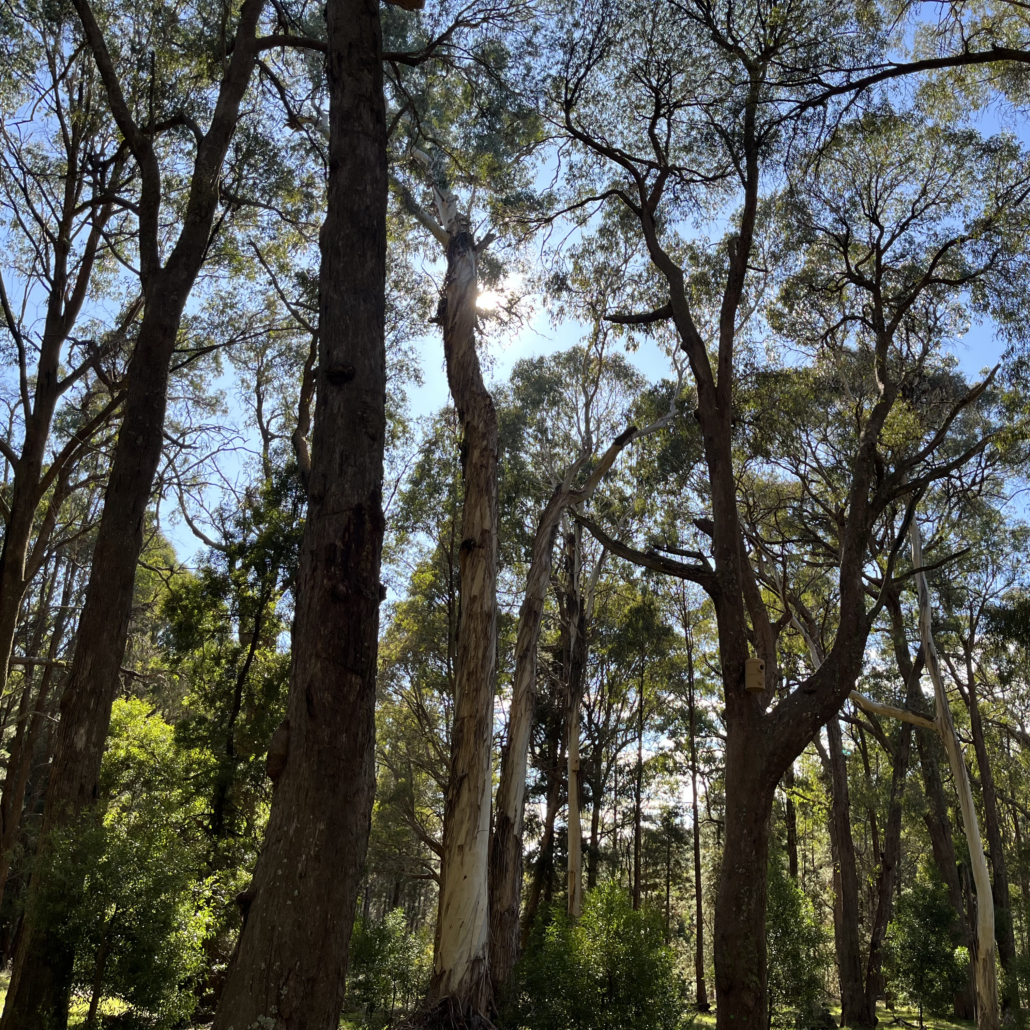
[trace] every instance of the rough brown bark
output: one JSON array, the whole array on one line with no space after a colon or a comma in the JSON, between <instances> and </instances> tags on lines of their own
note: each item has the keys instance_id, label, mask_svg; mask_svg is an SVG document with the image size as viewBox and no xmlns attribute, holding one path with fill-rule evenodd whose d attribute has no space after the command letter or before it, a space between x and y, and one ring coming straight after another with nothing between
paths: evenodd
<instances>
[{"instance_id":1,"label":"rough brown bark","mask_svg":"<svg viewBox=\"0 0 1030 1030\"><path fill-rule=\"evenodd\" d=\"M222 81L211 126L198 145L182 231L164 267L159 262L160 171L151 138L135 124L127 105L106 43L87 0L74 1L116 121L141 169L140 245L144 311L138 342L129 366L123 419L111 468L71 670L65 690L41 829L41 848L52 830L64 826L95 801L101 761L126 642L137 561L143 542L144 519L161 451L170 362L185 304L202 264L218 203L221 168L256 59L256 29L265 0L243 0L232 57ZM30 916L23 924L2 1021L3 1030L60 1030L66 1025L72 956L57 934L36 926Z\"/></svg>"},{"instance_id":2,"label":"rough brown bark","mask_svg":"<svg viewBox=\"0 0 1030 1030\"><path fill-rule=\"evenodd\" d=\"M348 949L369 832L374 791L374 710L383 519L381 490L385 436L385 305L387 172L379 7L375 0L331 0L327 9L330 154L327 215L321 233L320 324L316 403L307 514L300 555L288 711L269 748L269 771L276 786L264 845L251 886L239 899L245 923L215 1018L215 1030L245 1026L321 1029L337 1025L344 999Z\"/></svg>"}]
</instances>

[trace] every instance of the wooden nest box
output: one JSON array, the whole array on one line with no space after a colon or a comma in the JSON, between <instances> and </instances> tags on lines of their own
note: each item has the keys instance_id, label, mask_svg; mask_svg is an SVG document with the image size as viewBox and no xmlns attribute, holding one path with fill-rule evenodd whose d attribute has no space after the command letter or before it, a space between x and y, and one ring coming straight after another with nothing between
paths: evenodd
<instances>
[{"instance_id":1,"label":"wooden nest box","mask_svg":"<svg viewBox=\"0 0 1030 1030\"><path fill-rule=\"evenodd\" d=\"M765 661L756 657L748 657L745 663L745 687L748 692L757 693L763 692L765 688Z\"/></svg>"}]
</instances>

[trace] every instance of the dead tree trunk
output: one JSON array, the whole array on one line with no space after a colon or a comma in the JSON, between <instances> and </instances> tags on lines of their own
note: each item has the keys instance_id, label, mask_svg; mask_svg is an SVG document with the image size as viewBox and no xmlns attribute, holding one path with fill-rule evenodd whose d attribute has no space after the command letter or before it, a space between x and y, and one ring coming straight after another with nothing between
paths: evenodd
<instances>
[{"instance_id":1,"label":"dead tree trunk","mask_svg":"<svg viewBox=\"0 0 1030 1030\"><path fill-rule=\"evenodd\" d=\"M321 235L319 338L316 405L306 517L297 582L289 699L286 719L275 732L268 752L268 770L275 786L265 842L250 888L238 899L245 923L215 1018L214 1030L250 1026L286 1029L336 1026L343 1006L349 943L368 839L374 791L374 711L379 608L382 592L379 577L384 526L381 490L385 436L386 129L381 64L381 31L378 5L370 0L331 0L327 9L330 167L327 212Z\"/></svg>"}]
</instances>

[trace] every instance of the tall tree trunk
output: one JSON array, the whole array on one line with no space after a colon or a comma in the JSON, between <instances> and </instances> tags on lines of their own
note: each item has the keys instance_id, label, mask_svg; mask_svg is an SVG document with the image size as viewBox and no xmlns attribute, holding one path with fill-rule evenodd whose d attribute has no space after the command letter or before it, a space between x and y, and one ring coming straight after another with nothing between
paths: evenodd
<instances>
[{"instance_id":1,"label":"tall tree trunk","mask_svg":"<svg viewBox=\"0 0 1030 1030\"><path fill-rule=\"evenodd\" d=\"M0 903L3 898L10 869L12 853L20 832L26 790L36 745L47 714L46 709L55 678L55 663L63 640L78 571L70 564L66 570L60 604L51 634L47 662L43 667L34 700L31 700L31 678L27 676L14 737L10 744L9 755L0 802Z\"/></svg>"},{"instance_id":2,"label":"tall tree trunk","mask_svg":"<svg viewBox=\"0 0 1030 1030\"><path fill-rule=\"evenodd\" d=\"M450 773L444 818L438 924L429 1006L446 1015L447 1021L474 1026L487 1020L494 1004L489 955L489 858L492 784L491 758L497 646L498 436L496 410L484 383L476 348L477 252L467 216L459 211L456 197L436 193L440 220L445 230L448 269L437 317L442 326L449 386L462 427L463 447L464 501L460 555L460 610L457 639L456 694Z\"/></svg>"},{"instance_id":3,"label":"tall tree trunk","mask_svg":"<svg viewBox=\"0 0 1030 1030\"><path fill-rule=\"evenodd\" d=\"M534 538L531 561L518 623L515 653L515 669L509 718L508 738L502 751L490 861L490 910L491 974L495 989L506 982L519 956L519 915L522 887L523 846L522 842L528 758L536 686L538 649L543 611L553 563L553 552L563 510L573 501L579 505L590 498L623 449L636 439L655 432L669 423L676 408L641 431L631 425L611 443L582 487L574 488L574 478L591 454L583 452L567 471L562 482L556 486L541 515Z\"/></svg>"},{"instance_id":4,"label":"tall tree trunk","mask_svg":"<svg viewBox=\"0 0 1030 1030\"><path fill-rule=\"evenodd\" d=\"M273 735L267 768L275 786L265 841L250 888L238 899L245 922L214 1021L214 1030L258 1025L279 1030L336 1026L343 1006L349 943L368 839L374 791L374 712L383 520L381 491L385 435L385 297L387 172L379 7L375 0L331 0L327 9L330 163L326 219L321 234L318 378L307 513L298 570L287 717Z\"/></svg>"},{"instance_id":5,"label":"tall tree trunk","mask_svg":"<svg viewBox=\"0 0 1030 1030\"><path fill-rule=\"evenodd\" d=\"M496 990L506 983L519 957L521 938L519 924L523 874L523 832L529 746L536 689L538 648L544 603L551 575L553 550L560 522L563 492L559 484L544 510L534 538L532 558L518 624L515 655L515 668L508 734L501 758L489 876L490 898L491 977Z\"/></svg>"},{"instance_id":6,"label":"tall tree trunk","mask_svg":"<svg viewBox=\"0 0 1030 1030\"><path fill-rule=\"evenodd\" d=\"M634 791L633 878L632 898L634 910L639 910L641 906L642 854L642 801L643 755L644 707L644 662L642 658L641 667L638 709L637 744L637 758Z\"/></svg>"},{"instance_id":7,"label":"tall tree trunk","mask_svg":"<svg viewBox=\"0 0 1030 1030\"><path fill-rule=\"evenodd\" d=\"M581 583L582 561L582 527L577 523L567 538L569 569L569 581L565 608L568 621L567 692L567 788L568 808L567 833L567 913L572 920L578 919L582 913L583 896L580 755L581 706L585 674L587 646L586 633L587 620Z\"/></svg>"},{"instance_id":8,"label":"tall tree trunk","mask_svg":"<svg viewBox=\"0 0 1030 1030\"><path fill-rule=\"evenodd\" d=\"M875 1019L869 1021L862 972L862 957L859 936L859 891L856 859L851 824L851 815L847 768L839 719L835 717L827 723L828 759L831 788L831 804L829 825L833 863L834 903L834 932L841 997L841 1026L870 1027L875 1026Z\"/></svg>"},{"instance_id":9,"label":"tall tree trunk","mask_svg":"<svg viewBox=\"0 0 1030 1030\"><path fill-rule=\"evenodd\" d=\"M934 686L937 725L947 753L960 803L965 833L968 842L976 895L977 922L973 960L977 999L977 1030L997 1030L1000 1025L995 965L995 935L993 894L971 788L959 740L954 726L932 633L932 608L925 572L916 573L919 602L919 628L926 664ZM911 529L913 567L920 570L923 564L920 532L917 522L913 519Z\"/></svg>"},{"instance_id":10,"label":"tall tree trunk","mask_svg":"<svg viewBox=\"0 0 1030 1030\"><path fill-rule=\"evenodd\" d=\"M689 715L693 858L695 913L695 1000L698 1011L706 1012L710 1010L706 986L706 970L704 950L704 917L698 787L697 730L697 708L694 663L694 653L692 632L685 621L685 638L687 642L688 670L688 701Z\"/></svg>"},{"instance_id":11,"label":"tall tree trunk","mask_svg":"<svg viewBox=\"0 0 1030 1030\"><path fill-rule=\"evenodd\" d=\"M932 852L943 882L947 886L949 898L955 914L954 943L964 945L971 957L975 951L975 940L966 910L952 834L952 829L941 777L937 752L941 745L937 734L919 729L916 733L924 790L928 805L924 820L930 838ZM975 992L974 971L971 963L967 983L962 991L955 995L955 1016L962 1019L973 1019L975 1015Z\"/></svg>"},{"instance_id":12,"label":"tall tree trunk","mask_svg":"<svg viewBox=\"0 0 1030 1030\"><path fill-rule=\"evenodd\" d=\"M732 1026L738 1021L727 1018L740 1012L751 1013L751 1018L739 1025L758 1028L767 1026L767 955L765 926L767 895L770 823L775 783L763 782L760 765L746 734L737 733L727 738L725 834L719 886L715 908L715 957L716 1001L720 1024Z\"/></svg>"},{"instance_id":13,"label":"tall tree trunk","mask_svg":"<svg viewBox=\"0 0 1030 1030\"><path fill-rule=\"evenodd\" d=\"M872 926L866 976L866 999L865 1022L857 1025L876 1026L876 998L882 991L882 969L884 941L893 910L894 896L901 856L901 835L902 801L911 743L912 727L910 723L902 723L894 759L888 812L877 882L877 904Z\"/></svg>"},{"instance_id":14,"label":"tall tree trunk","mask_svg":"<svg viewBox=\"0 0 1030 1030\"><path fill-rule=\"evenodd\" d=\"M74 0L88 45L99 68L114 115L141 168L140 243L144 293L144 312L137 344L129 366L123 419L112 463L72 665L61 705L61 715L41 828L41 850L54 830L67 825L96 800L101 761L126 643L137 562L143 543L144 521L162 448L170 360L175 348L182 314L205 254L218 203L221 170L256 59L256 31L265 0L243 0L234 49L222 83L209 130L199 142L181 234L163 268L159 264L160 173L150 137L135 124L125 102L107 46L87 0ZM56 932L39 927L30 916L23 924L2 1021L2 1030L63 1030L67 1022L73 955ZM34 876L32 891L40 887Z\"/></svg>"},{"instance_id":15,"label":"tall tree trunk","mask_svg":"<svg viewBox=\"0 0 1030 1030\"><path fill-rule=\"evenodd\" d=\"M1019 1009L1020 1002L1016 969L1016 952L1009 883L992 766L987 751L976 689L975 673L971 656L967 656L967 684L965 694L970 717L970 727L980 775L981 793L993 880L993 891L998 952L1002 967L1006 974L1001 1000L1002 1010Z\"/></svg>"},{"instance_id":16,"label":"tall tree trunk","mask_svg":"<svg viewBox=\"0 0 1030 1030\"><path fill-rule=\"evenodd\" d=\"M545 816L538 857L533 870L533 874L522 923L521 948L526 947L538 913L545 883L550 876L553 868L553 850L555 821L559 809L562 783L562 769L565 763L565 739L561 720L556 720L554 734L550 743L549 753L548 784L545 805Z\"/></svg>"}]
</instances>

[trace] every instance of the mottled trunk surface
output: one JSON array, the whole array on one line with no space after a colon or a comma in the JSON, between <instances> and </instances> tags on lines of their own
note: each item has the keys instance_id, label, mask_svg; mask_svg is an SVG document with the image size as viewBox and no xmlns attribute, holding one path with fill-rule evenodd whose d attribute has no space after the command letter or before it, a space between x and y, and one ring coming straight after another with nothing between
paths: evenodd
<instances>
[{"instance_id":1,"label":"mottled trunk surface","mask_svg":"<svg viewBox=\"0 0 1030 1030\"><path fill-rule=\"evenodd\" d=\"M239 16L236 47L221 85L212 125L198 148L182 232L164 268L157 266L157 224L160 189L154 154L137 126L120 120L120 129L139 146L144 170L141 205L142 232L151 243L140 243L145 255L144 310L138 341L129 365L123 419L113 457L72 664L63 698L41 829L41 849L45 849L49 834L73 821L96 801L100 767L127 638L136 568L143 541L144 521L162 448L170 364L185 304L201 266L218 204L220 172L255 61L255 35L264 0L245 0ZM36 924L30 916L23 922L2 1020L2 1030L61 1030L67 1023L73 956L58 934ZM101 32L85 0L76 0L76 8L110 98L120 98L120 88ZM111 100L117 118L130 119L128 111ZM41 889L36 877L29 890Z\"/></svg>"},{"instance_id":2,"label":"mottled trunk surface","mask_svg":"<svg viewBox=\"0 0 1030 1030\"><path fill-rule=\"evenodd\" d=\"M491 758L497 646L498 432L494 403L483 381L475 340L477 281L476 249L466 217L458 213L454 197L438 205L448 238L447 252L448 270L437 316L443 331L448 380L462 428L464 499L460 553L460 609L457 638L455 708L450 771L444 818L438 924L429 1005L453 1024L473 1026L488 1020L493 1007L489 927L489 857L492 789Z\"/></svg>"},{"instance_id":3,"label":"mottled trunk surface","mask_svg":"<svg viewBox=\"0 0 1030 1030\"><path fill-rule=\"evenodd\" d=\"M384 344L387 180L379 7L375 0L330 0L327 13L330 108L330 169L326 220L321 233L320 322L317 392L307 514L300 555L287 718L273 736L267 764L276 787L264 843L251 886L239 899L245 923L215 1018L214 1030L260 1026L285 1030L323 1030L337 1025L344 1000L349 942L369 834L374 790L374 712L383 519L381 490L385 436L386 361Z\"/></svg>"}]
</instances>

